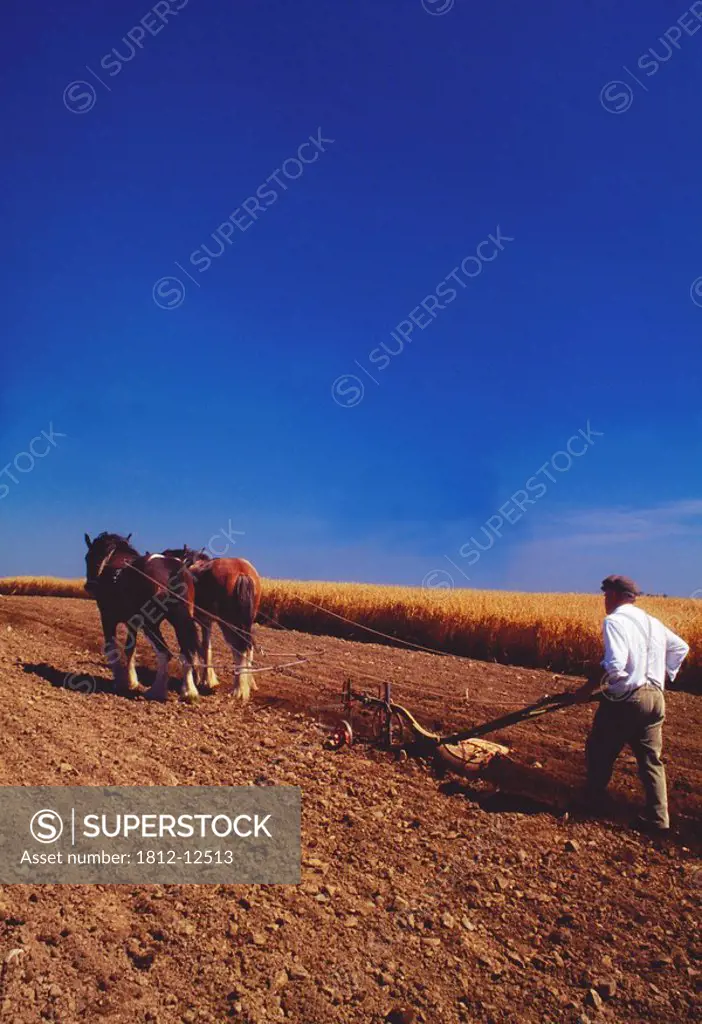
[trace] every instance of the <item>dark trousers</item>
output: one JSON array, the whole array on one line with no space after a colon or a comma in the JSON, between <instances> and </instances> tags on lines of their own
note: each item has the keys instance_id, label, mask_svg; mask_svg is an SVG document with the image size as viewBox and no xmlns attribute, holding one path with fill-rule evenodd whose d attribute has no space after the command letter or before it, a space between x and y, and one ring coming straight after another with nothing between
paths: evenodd
<instances>
[{"instance_id":1,"label":"dark trousers","mask_svg":"<svg viewBox=\"0 0 702 1024\"><path fill-rule=\"evenodd\" d=\"M603 796L611 777L615 761L624 746L628 744L636 758L640 777L646 796L646 818L654 825L661 828L669 827L665 770L661 759L662 743L662 727L665 715L665 701L663 692L657 687L648 684L633 693L628 699L616 702L603 697L594 718L592 728L586 744L587 782L588 796L595 801Z\"/></svg>"}]
</instances>

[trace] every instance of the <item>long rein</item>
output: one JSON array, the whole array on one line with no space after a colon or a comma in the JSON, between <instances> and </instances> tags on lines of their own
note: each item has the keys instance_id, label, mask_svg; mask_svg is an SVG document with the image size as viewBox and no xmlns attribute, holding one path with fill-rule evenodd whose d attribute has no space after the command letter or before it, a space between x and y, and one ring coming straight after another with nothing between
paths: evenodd
<instances>
[{"instance_id":1,"label":"long rein","mask_svg":"<svg viewBox=\"0 0 702 1024\"><path fill-rule=\"evenodd\" d=\"M412 642L371 627L298 596L296 600L336 619L352 625L365 632L390 641L393 646L400 645L408 649L437 656L453 658L460 661L469 660L461 656ZM324 656L323 652L315 651L310 654L279 665L247 669L251 673L267 672L294 666L308 662L315 656ZM243 638L247 638L243 631L215 614L193 604L195 609L238 633ZM514 707L521 706L516 702L500 702L490 701L491 706ZM383 678L361 671L362 677L381 683L387 682ZM184 603L189 604L182 596L165 586L166 591ZM130 568L149 580L153 578L130 563ZM101 565L101 569L114 552L114 548ZM275 621L269 616L261 613L270 621ZM336 667L346 667L337 662ZM185 562L178 559L186 569ZM235 669L237 673L245 670ZM465 698L468 702L467 690ZM281 627L291 633L286 627Z\"/></svg>"}]
</instances>

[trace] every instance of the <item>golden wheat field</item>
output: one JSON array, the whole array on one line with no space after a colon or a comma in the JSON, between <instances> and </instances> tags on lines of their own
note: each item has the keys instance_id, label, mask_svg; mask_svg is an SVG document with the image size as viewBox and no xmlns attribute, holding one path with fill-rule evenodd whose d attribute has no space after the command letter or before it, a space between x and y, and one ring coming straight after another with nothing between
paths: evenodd
<instances>
[{"instance_id":1,"label":"golden wheat field","mask_svg":"<svg viewBox=\"0 0 702 1024\"><path fill-rule=\"evenodd\" d=\"M265 623L275 622L287 628L357 640L388 642L389 637L443 652L506 663L580 674L585 666L601 660L601 625L604 604L600 595L508 592L504 591L429 589L396 586L264 579L260 620ZM643 597L640 605L686 639L692 649L679 678L682 684L702 684L702 600L657 597ZM47 577L16 577L0 579L0 594L13 594L86 598L82 580Z\"/></svg>"}]
</instances>

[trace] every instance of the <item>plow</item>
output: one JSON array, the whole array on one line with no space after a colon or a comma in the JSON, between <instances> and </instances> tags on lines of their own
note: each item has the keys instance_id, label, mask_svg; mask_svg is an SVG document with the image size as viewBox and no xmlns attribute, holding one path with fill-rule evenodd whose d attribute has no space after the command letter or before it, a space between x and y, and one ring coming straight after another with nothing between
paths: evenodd
<instances>
[{"instance_id":1,"label":"plow","mask_svg":"<svg viewBox=\"0 0 702 1024\"><path fill-rule=\"evenodd\" d=\"M384 683L375 694L356 690L348 679L342 691L341 700L329 725L330 733L326 743L328 749L339 750L359 742L369 744L394 753L401 759L411 756L429 760L442 773L447 771L469 779L484 779L513 794L539 798L547 795L550 803L559 795L554 790L553 782L538 764L529 765L519 760L508 746L485 739L487 735L520 724L533 721L578 703L572 691L544 696L536 702L489 721L447 734L438 733L421 724L409 709L393 700L391 683Z\"/></svg>"}]
</instances>

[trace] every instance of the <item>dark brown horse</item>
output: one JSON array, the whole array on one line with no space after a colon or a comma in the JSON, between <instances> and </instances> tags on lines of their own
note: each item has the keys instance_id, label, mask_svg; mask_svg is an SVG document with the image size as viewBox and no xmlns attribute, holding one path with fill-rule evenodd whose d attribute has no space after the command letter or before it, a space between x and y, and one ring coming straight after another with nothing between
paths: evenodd
<instances>
[{"instance_id":1,"label":"dark brown horse","mask_svg":"<svg viewBox=\"0 0 702 1024\"><path fill-rule=\"evenodd\" d=\"M105 640L105 655L112 670L118 692L137 691L138 685L135 663L137 633L141 628L156 651L158 667L154 683L145 695L148 699L163 700L167 699L168 667L171 653L161 633L161 624L167 620L174 628L180 649L184 672L180 695L185 701L193 702L199 698L193 674L199 672L200 662L197 633L193 617L194 582L191 574L182 561L158 554L141 556L129 543L131 534L126 537L109 533L102 533L93 540L86 533L86 591L97 601ZM127 625L126 655L126 673L122 662L116 634L119 623Z\"/></svg>"},{"instance_id":2,"label":"dark brown horse","mask_svg":"<svg viewBox=\"0 0 702 1024\"><path fill-rule=\"evenodd\" d=\"M234 695L246 702L256 685L251 671L254 650L252 631L260 603L261 591L260 577L251 563L244 559L234 558L207 558L203 551L196 552L186 547L179 549L167 549L162 553L168 557L176 557L189 568L195 581L195 617L202 629L201 648L204 661L201 685L211 691L220 685L212 661L211 633L213 625L217 623L234 658Z\"/></svg>"}]
</instances>

